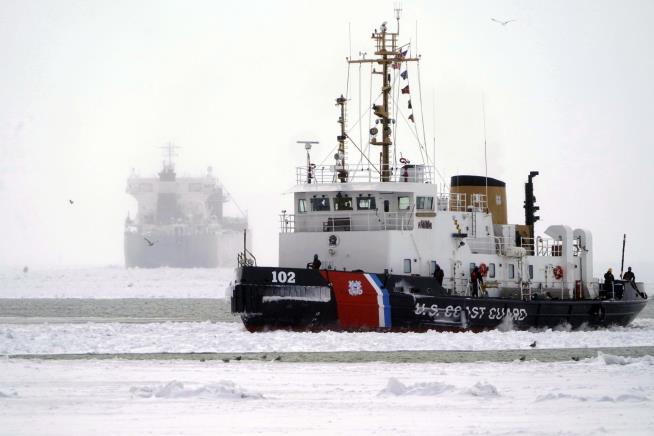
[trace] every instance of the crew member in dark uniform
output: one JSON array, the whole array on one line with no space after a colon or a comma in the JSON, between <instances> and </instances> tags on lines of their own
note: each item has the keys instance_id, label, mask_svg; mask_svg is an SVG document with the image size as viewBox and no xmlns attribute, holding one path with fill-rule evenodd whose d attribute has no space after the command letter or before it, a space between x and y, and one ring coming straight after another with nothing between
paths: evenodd
<instances>
[{"instance_id":1,"label":"crew member in dark uniform","mask_svg":"<svg viewBox=\"0 0 654 436\"><path fill-rule=\"evenodd\" d=\"M435 267L433 275L438 285L442 287L443 280L444 276L444 272L437 263Z\"/></svg>"},{"instance_id":2,"label":"crew member in dark uniform","mask_svg":"<svg viewBox=\"0 0 654 436\"><path fill-rule=\"evenodd\" d=\"M481 284L483 284L483 280L478 266L475 266L471 273L472 289L472 297L478 297L478 291Z\"/></svg>"},{"instance_id":3,"label":"crew member in dark uniform","mask_svg":"<svg viewBox=\"0 0 654 436\"><path fill-rule=\"evenodd\" d=\"M623 280L631 282L635 282L635 275L632 271L632 267L628 267L628 271L623 274Z\"/></svg>"},{"instance_id":4,"label":"crew member in dark uniform","mask_svg":"<svg viewBox=\"0 0 654 436\"><path fill-rule=\"evenodd\" d=\"M307 264L307 268L316 269L314 270L319 270L321 265L321 261L319 259L317 254L314 254L314 256L313 261Z\"/></svg>"},{"instance_id":5,"label":"crew member in dark uniform","mask_svg":"<svg viewBox=\"0 0 654 436\"><path fill-rule=\"evenodd\" d=\"M604 278L605 282L604 283L604 287L605 291L612 291L613 287L614 277L612 273L612 268L608 268L608 271L604 274Z\"/></svg>"}]
</instances>

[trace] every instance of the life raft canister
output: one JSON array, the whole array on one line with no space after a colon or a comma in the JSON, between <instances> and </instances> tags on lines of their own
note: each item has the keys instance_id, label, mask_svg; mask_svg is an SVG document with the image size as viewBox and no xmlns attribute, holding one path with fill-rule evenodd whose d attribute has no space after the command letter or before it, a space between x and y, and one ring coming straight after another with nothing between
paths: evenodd
<instances>
[{"instance_id":1,"label":"life raft canister","mask_svg":"<svg viewBox=\"0 0 654 436\"><path fill-rule=\"evenodd\" d=\"M479 269L481 276L486 277L486 276L488 272L488 267L485 263L481 263L479 266Z\"/></svg>"},{"instance_id":2,"label":"life raft canister","mask_svg":"<svg viewBox=\"0 0 654 436\"><path fill-rule=\"evenodd\" d=\"M562 267L557 265L553 270L553 274L556 279L559 280L563 277L563 269Z\"/></svg>"}]
</instances>

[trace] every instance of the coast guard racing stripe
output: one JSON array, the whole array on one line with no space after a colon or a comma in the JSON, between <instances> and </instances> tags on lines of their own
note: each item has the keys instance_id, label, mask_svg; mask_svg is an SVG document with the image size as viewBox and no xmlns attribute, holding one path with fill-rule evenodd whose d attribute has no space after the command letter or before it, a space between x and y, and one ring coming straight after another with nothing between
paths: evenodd
<instances>
[{"instance_id":1,"label":"coast guard racing stripe","mask_svg":"<svg viewBox=\"0 0 654 436\"><path fill-rule=\"evenodd\" d=\"M377 276L373 274L331 271L321 271L324 277L332 283L337 306L338 319L341 328L346 329L387 328L391 327L390 305L389 294Z\"/></svg>"},{"instance_id":2,"label":"coast guard racing stripe","mask_svg":"<svg viewBox=\"0 0 654 436\"><path fill-rule=\"evenodd\" d=\"M385 327L383 328L391 327L391 310L389 294L376 274L365 274L365 276L375 289L377 297L379 312L379 327Z\"/></svg>"}]
</instances>

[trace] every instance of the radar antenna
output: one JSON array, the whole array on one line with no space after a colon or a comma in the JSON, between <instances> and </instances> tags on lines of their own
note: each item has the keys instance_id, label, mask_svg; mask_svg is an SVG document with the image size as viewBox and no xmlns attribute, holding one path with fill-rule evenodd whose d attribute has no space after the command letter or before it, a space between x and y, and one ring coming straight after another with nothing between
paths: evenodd
<instances>
[{"instance_id":1,"label":"radar antenna","mask_svg":"<svg viewBox=\"0 0 654 436\"><path fill-rule=\"evenodd\" d=\"M313 175L312 167L310 156L310 151L313 145L319 144L319 141L299 140L295 142L299 144L304 144L305 149L307 154L307 183L312 183Z\"/></svg>"}]
</instances>

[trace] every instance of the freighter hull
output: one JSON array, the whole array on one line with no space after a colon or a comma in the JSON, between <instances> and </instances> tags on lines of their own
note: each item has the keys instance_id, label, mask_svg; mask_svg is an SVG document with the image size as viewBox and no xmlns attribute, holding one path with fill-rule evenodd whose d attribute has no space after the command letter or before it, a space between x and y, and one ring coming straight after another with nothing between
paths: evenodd
<instances>
[{"instance_id":1,"label":"freighter hull","mask_svg":"<svg viewBox=\"0 0 654 436\"><path fill-rule=\"evenodd\" d=\"M645 296L627 282L617 299L594 300L520 299L476 297L450 295L430 277L399 276L357 272L321 271L285 268L244 267L240 271L240 279L232 291L232 312L240 314L247 329L251 331L270 329L370 331L423 331L427 330L474 331L497 328L503 323L509 323L515 328L522 329L552 327L568 324L575 329L585 325L591 327L624 326L630 323L646 305Z\"/></svg>"},{"instance_id":2,"label":"freighter hull","mask_svg":"<svg viewBox=\"0 0 654 436\"><path fill-rule=\"evenodd\" d=\"M212 233L188 235L149 234L147 237L138 233L125 232L125 245L124 243L126 267L152 268L165 266L186 268L193 267L217 267L220 263L218 235ZM153 242L151 246L148 241Z\"/></svg>"}]
</instances>

